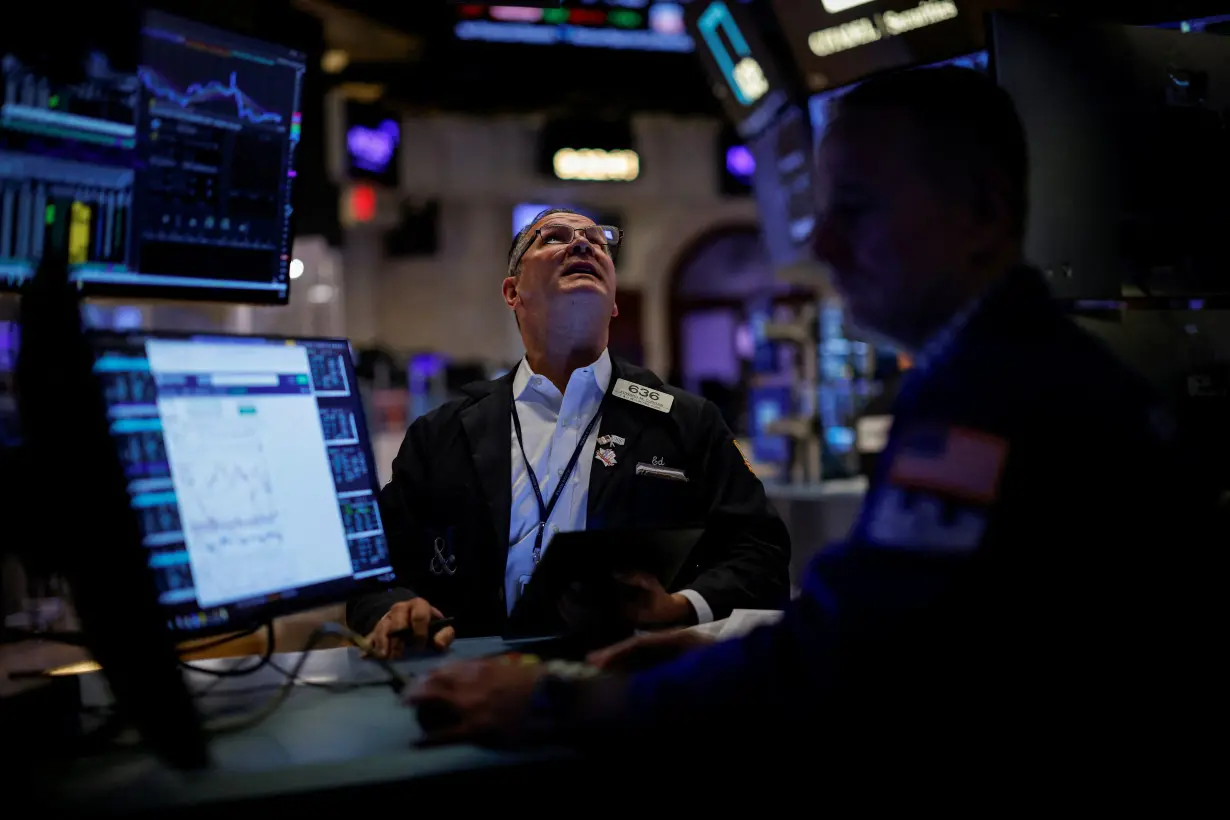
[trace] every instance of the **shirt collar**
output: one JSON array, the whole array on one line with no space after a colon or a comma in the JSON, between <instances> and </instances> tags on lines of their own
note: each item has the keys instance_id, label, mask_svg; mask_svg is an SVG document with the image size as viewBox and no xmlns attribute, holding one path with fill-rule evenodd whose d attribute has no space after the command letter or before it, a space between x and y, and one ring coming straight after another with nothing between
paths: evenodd
<instances>
[{"instance_id":1,"label":"shirt collar","mask_svg":"<svg viewBox=\"0 0 1230 820\"><path fill-rule=\"evenodd\" d=\"M979 297L954 315L946 324L933 334L930 338L918 351L914 358L914 363L917 368L924 369L943 355L953 341L960 333L968 323L969 319L977 312L983 301L983 297Z\"/></svg>"},{"instance_id":2,"label":"shirt collar","mask_svg":"<svg viewBox=\"0 0 1230 820\"><path fill-rule=\"evenodd\" d=\"M609 386L612 374L612 364L609 354L609 350L604 349L600 357L595 362L580 370L587 370L592 377L593 384L604 396ZM519 364L512 386L513 395L515 400L519 400L523 398L527 390L531 388L535 374L524 356Z\"/></svg>"}]
</instances>

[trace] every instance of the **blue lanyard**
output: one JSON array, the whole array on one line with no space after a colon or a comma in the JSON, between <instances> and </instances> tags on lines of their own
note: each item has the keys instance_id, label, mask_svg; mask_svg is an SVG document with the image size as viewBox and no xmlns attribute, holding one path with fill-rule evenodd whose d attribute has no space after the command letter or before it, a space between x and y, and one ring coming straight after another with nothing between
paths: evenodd
<instances>
[{"instance_id":1,"label":"blue lanyard","mask_svg":"<svg viewBox=\"0 0 1230 820\"><path fill-rule=\"evenodd\" d=\"M512 418L518 443L522 454L525 467L539 508L540 522L537 528L533 553L533 565L537 565L541 557L545 527L556 504L560 498L570 476L578 461L586 442L593 431L601 414L605 399L605 395L597 411L585 429L569 461L549 502L544 502L539 483L525 450L520 422L515 399L512 406Z\"/></svg>"}]
</instances>

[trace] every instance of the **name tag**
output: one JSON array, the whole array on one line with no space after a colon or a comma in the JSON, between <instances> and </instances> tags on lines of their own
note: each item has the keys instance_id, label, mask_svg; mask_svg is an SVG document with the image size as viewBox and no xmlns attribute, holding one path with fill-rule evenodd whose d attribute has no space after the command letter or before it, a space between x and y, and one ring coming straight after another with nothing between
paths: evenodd
<instances>
[{"instance_id":1,"label":"name tag","mask_svg":"<svg viewBox=\"0 0 1230 820\"><path fill-rule=\"evenodd\" d=\"M668 393L636 384L623 379L617 379L611 394L617 397L660 412L668 413L673 405L674 397Z\"/></svg>"},{"instance_id":2,"label":"name tag","mask_svg":"<svg viewBox=\"0 0 1230 820\"><path fill-rule=\"evenodd\" d=\"M637 463L635 471L636 475L640 476L642 475L670 480L687 482L689 480L685 472L680 469L670 468L643 463Z\"/></svg>"}]
</instances>

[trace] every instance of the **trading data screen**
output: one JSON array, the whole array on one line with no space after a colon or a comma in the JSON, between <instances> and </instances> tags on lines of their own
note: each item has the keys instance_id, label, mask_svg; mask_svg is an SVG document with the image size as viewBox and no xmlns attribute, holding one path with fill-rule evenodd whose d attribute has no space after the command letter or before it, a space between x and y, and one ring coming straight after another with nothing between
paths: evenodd
<instances>
[{"instance_id":1,"label":"trading data screen","mask_svg":"<svg viewBox=\"0 0 1230 820\"><path fill-rule=\"evenodd\" d=\"M965 0L772 0L772 7L809 92L818 92L841 87L882 70L927 64L979 50L985 46L984 24L981 6L988 5ZM1013 5L1007 0L997 0L996 6Z\"/></svg>"},{"instance_id":2,"label":"trading data screen","mask_svg":"<svg viewBox=\"0 0 1230 820\"><path fill-rule=\"evenodd\" d=\"M142 535L170 628L188 632L252 624L288 607L301 608L346 597L360 581L392 581L387 543L377 504L378 483L348 343L343 340L294 340L246 337L203 337L111 333L94 335L95 370L102 381L113 436L126 472L132 506L139 515Z\"/></svg>"},{"instance_id":3,"label":"trading data screen","mask_svg":"<svg viewBox=\"0 0 1230 820\"><path fill-rule=\"evenodd\" d=\"M760 213L765 243L774 267L785 267L810 258L810 239L815 221L815 208L813 190L813 156L810 124L800 109L790 106L769 129L747 144L754 162L753 187Z\"/></svg>"},{"instance_id":4,"label":"trading data screen","mask_svg":"<svg viewBox=\"0 0 1230 820\"><path fill-rule=\"evenodd\" d=\"M20 288L49 247L62 252L69 261L71 276L84 292L283 304L287 300L293 166L300 134L299 97L306 59L304 54L150 11L143 20L140 65L135 74L114 70L105 54L92 54L78 82L58 84L0 48L4 100L0 106L0 288Z\"/></svg>"},{"instance_id":5,"label":"trading data screen","mask_svg":"<svg viewBox=\"0 0 1230 820\"><path fill-rule=\"evenodd\" d=\"M778 62L762 42L752 16L741 4L726 0L707 0L689 5L686 11L686 19L697 43L697 52L713 84L714 91L741 136L747 139L764 130L788 103L788 94Z\"/></svg>"},{"instance_id":6,"label":"trading data screen","mask_svg":"<svg viewBox=\"0 0 1230 820\"><path fill-rule=\"evenodd\" d=\"M694 44L685 24L684 7L699 0L677 0L671 3L660 0L572 0L556 8L532 8L527 6L475 3L457 3L454 35L458 40L539 45L568 45L582 47L662 52L692 52ZM746 3L750 0L730 0L736 3Z\"/></svg>"}]
</instances>

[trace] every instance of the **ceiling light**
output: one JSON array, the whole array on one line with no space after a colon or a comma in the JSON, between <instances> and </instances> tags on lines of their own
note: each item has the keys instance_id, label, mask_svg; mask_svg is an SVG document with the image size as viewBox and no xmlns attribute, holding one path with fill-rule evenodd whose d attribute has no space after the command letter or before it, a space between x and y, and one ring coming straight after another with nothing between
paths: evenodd
<instances>
[{"instance_id":1,"label":"ceiling light","mask_svg":"<svg viewBox=\"0 0 1230 820\"><path fill-rule=\"evenodd\" d=\"M349 63L349 56L347 52L341 49L329 49L322 54L321 63L321 67L324 72L332 74L340 73L345 70Z\"/></svg>"}]
</instances>

